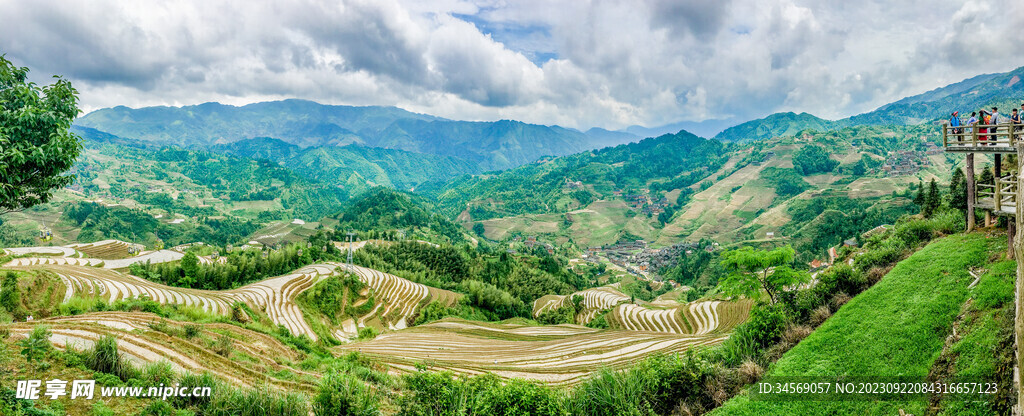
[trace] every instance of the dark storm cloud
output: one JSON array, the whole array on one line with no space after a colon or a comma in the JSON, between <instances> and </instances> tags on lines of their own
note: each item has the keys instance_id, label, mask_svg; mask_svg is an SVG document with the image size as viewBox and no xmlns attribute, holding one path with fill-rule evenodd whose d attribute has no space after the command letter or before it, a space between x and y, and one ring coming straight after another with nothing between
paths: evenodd
<instances>
[{"instance_id":1,"label":"dark storm cloud","mask_svg":"<svg viewBox=\"0 0 1024 416\"><path fill-rule=\"evenodd\" d=\"M728 15L728 10L733 0L701 1L655 0L648 0L651 14L652 27L670 28L678 36L687 34L697 37L707 38L712 37L722 29Z\"/></svg>"}]
</instances>

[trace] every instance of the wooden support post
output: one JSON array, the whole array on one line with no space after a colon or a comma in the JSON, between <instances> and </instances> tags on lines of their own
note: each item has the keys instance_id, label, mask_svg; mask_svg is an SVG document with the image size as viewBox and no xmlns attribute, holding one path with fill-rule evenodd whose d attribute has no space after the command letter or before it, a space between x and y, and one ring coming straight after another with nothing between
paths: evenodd
<instances>
[{"instance_id":1,"label":"wooden support post","mask_svg":"<svg viewBox=\"0 0 1024 416\"><path fill-rule=\"evenodd\" d=\"M1002 177L1001 176L1002 172L1001 166L1002 160L1002 154L998 153L997 152L994 156L994 175L997 179Z\"/></svg>"},{"instance_id":2,"label":"wooden support post","mask_svg":"<svg viewBox=\"0 0 1024 416\"><path fill-rule=\"evenodd\" d=\"M1009 259L1015 259L1014 251L1016 228L1016 215L1011 218L1008 218L1007 225L1008 246L1008 250L1007 255Z\"/></svg>"},{"instance_id":3,"label":"wooden support post","mask_svg":"<svg viewBox=\"0 0 1024 416\"><path fill-rule=\"evenodd\" d=\"M1000 179L1000 176L996 175L994 179L994 187L993 191L994 203L994 211L998 212L1001 211L1002 207L1001 201L1002 195L1001 191L1002 183ZM987 214L986 219L986 227L990 225L988 223L989 219Z\"/></svg>"},{"instance_id":4,"label":"wooden support post","mask_svg":"<svg viewBox=\"0 0 1024 416\"><path fill-rule=\"evenodd\" d=\"M978 144L978 140L979 138L978 133L978 129L977 125L982 123L976 123L976 124L972 130L972 146L977 148Z\"/></svg>"},{"instance_id":5,"label":"wooden support post","mask_svg":"<svg viewBox=\"0 0 1024 416\"><path fill-rule=\"evenodd\" d=\"M948 128L947 124L943 124L942 127L942 133L943 145L944 149L948 145L947 132L947 128Z\"/></svg>"},{"instance_id":6,"label":"wooden support post","mask_svg":"<svg viewBox=\"0 0 1024 416\"><path fill-rule=\"evenodd\" d=\"M1017 405L1014 414L1021 414L1021 405L1024 401L1024 391L1021 387L1020 372L1022 365L1021 343L1020 341L1021 333L1024 329L1024 313L1022 313L1022 286L1024 286L1024 228L1021 223L1023 217L1020 213L1024 212L1024 185L1024 178L1021 174L1024 170L1021 165L1024 153L1024 144L1018 142L1015 147L1018 155L1017 160L1018 164L1017 177L1016 209L1014 217L1015 235L1013 245L1014 257L1017 264L1015 288L1015 306L1014 339L1015 354L1014 369L1014 384L1017 394Z\"/></svg>"},{"instance_id":7,"label":"wooden support post","mask_svg":"<svg viewBox=\"0 0 1024 416\"><path fill-rule=\"evenodd\" d=\"M975 226L974 209L975 203L975 189L974 166L974 153L968 153L966 157L966 169L967 195L967 231L969 232L974 230ZM974 138L976 139L977 135L973 134Z\"/></svg>"},{"instance_id":8,"label":"wooden support post","mask_svg":"<svg viewBox=\"0 0 1024 416\"><path fill-rule=\"evenodd\" d=\"M992 226L992 211L989 210L985 210L984 225L985 228L988 228Z\"/></svg>"}]
</instances>

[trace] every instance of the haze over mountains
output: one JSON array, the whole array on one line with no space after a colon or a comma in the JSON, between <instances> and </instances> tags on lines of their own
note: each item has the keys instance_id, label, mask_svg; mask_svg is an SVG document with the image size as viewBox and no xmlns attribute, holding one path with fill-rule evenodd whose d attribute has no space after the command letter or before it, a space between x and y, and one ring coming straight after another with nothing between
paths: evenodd
<instances>
[{"instance_id":1,"label":"haze over mountains","mask_svg":"<svg viewBox=\"0 0 1024 416\"><path fill-rule=\"evenodd\" d=\"M481 170L506 169L531 162L543 156L561 156L586 150L635 141L640 137L626 133L592 131L592 135L556 126L543 126L508 120L489 122L454 121L410 112L394 107L360 107L325 105L303 100L285 100L252 104L241 107L212 103L181 107L150 107L139 109L119 107L95 111L77 120L75 125L91 128L118 136L164 144L187 146L206 146L230 143L260 137L271 137L302 147L313 147L354 145L400 150L458 158L476 165Z\"/></svg>"}]
</instances>

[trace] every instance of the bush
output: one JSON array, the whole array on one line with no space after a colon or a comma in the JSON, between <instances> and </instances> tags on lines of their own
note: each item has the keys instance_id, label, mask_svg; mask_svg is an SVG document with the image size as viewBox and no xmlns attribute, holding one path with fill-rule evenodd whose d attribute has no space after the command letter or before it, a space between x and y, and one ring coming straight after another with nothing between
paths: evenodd
<instances>
[{"instance_id":1,"label":"bush","mask_svg":"<svg viewBox=\"0 0 1024 416\"><path fill-rule=\"evenodd\" d=\"M217 339L213 347L213 348L216 353L225 357L229 357L233 351L233 341L231 337L222 333Z\"/></svg>"},{"instance_id":2,"label":"bush","mask_svg":"<svg viewBox=\"0 0 1024 416\"><path fill-rule=\"evenodd\" d=\"M116 376L123 381L138 377L139 371L119 353L116 339L110 336L102 336L94 345L92 349L81 352L84 365L91 370Z\"/></svg>"},{"instance_id":3,"label":"bush","mask_svg":"<svg viewBox=\"0 0 1024 416\"><path fill-rule=\"evenodd\" d=\"M183 334L185 338L190 339L197 337L201 333L201 329L198 325L192 324L188 324L183 327Z\"/></svg>"},{"instance_id":4,"label":"bush","mask_svg":"<svg viewBox=\"0 0 1024 416\"><path fill-rule=\"evenodd\" d=\"M656 380L645 377L643 372L635 371L616 372L608 369L602 369L595 373L585 382L573 390L571 398L571 406L581 416L652 416L656 414L650 401L649 393L654 390Z\"/></svg>"},{"instance_id":5,"label":"bush","mask_svg":"<svg viewBox=\"0 0 1024 416\"><path fill-rule=\"evenodd\" d=\"M251 389L241 389L233 388L223 384L219 384L210 399L209 404L203 410L203 416L309 416L309 404L302 396L292 393L286 393L268 386L261 386Z\"/></svg>"},{"instance_id":6,"label":"bush","mask_svg":"<svg viewBox=\"0 0 1024 416\"><path fill-rule=\"evenodd\" d=\"M377 404L379 400L376 395L362 382L337 372L331 372L322 380L312 401L313 413L318 416L337 415L372 416L381 414Z\"/></svg>"},{"instance_id":7,"label":"bush","mask_svg":"<svg viewBox=\"0 0 1024 416\"><path fill-rule=\"evenodd\" d=\"M367 326L359 329L358 332L358 339L362 340L366 340L373 339L379 334L376 328Z\"/></svg>"},{"instance_id":8,"label":"bush","mask_svg":"<svg viewBox=\"0 0 1024 416\"><path fill-rule=\"evenodd\" d=\"M554 390L539 385L535 383L515 379L505 383L492 386L482 392L473 413L478 415L499 416L556 416L569 414L560 395Z\"/></svg>"}]
</instances>

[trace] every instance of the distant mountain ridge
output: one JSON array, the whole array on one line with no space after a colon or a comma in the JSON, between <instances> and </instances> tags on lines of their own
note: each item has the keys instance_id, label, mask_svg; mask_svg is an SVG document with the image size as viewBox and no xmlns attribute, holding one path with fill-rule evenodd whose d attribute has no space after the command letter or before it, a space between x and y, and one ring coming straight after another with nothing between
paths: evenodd
<instances>
[{"instance_id":1,"label":"distant mountain ridge","mask_svg":"<svg viewBox=\"0 0 1024 416\"><path fill-rule=\"evenodd\" d=\"M750 121L725 129L713 138L718 140L730 142L742 142L753 141L775 137L794 135L800 131L807 129L814 129L820 131L830 130L836 127L836 122L823 119L807 113L799 113L787 112L773 114L761 119Z\"/></svg>"},{"instance_id":2,"label":"distant mountain ridge","mask_svg":"<svg viewBox=\"0 0 1024 416\"><path fill-rule=\"evenodd\" d=\"M534 161L543 156L561 156L601 147L635 141L636 137L624 134L593 137L575 130L506 120L491 122L456 121L407 111L394 107L362 107L326 105L304 100L291 99L280 101L256 103L238 107L216 103L179 107L151 107L136 109L121 106L94 111L76 120L75 125L122 137L160 143L186 146L223 144L260 137L273 137L301 147L359 145L455 157L475 163L485 170L507 169Z\"/></svg>"},{"instance_id":3,"label":"distant mountain ridge","mask_svg":"<svg viewBox=\"0 0 1024 416\"><path fill-rule=\"evenodd\" d=\"M402 150L368 147L356 144L302 148L278 139L264 137L210 146L212 152L255 159L265 159L278 162L305 177L322 183L344 187L355 192L373 186L385 186L408 191L423 183L430 182L443 182L460 175L478 173L482 170L475 162L455 157L417 153Z\"/></svg>"},{"instance_id":4,"label":"distant mountain ridge","mask_svg":"<svg viewBox=\"0 0 1024 416\"><path fill-rule=\"evenodd\" d=\"M713 137L718 140L736 142L747 142L794 134L807 129L826 131L854 126L875 125L913 125L934 120L946 119L952 111L960 111L962 115L984 108L995 106L1003 108L1003 114L1009 114L1011 108L1017 108L1024 99L1024 66L1005 73L984 74L884 105L873 111L838 120L826 120L807 113L775 113L761 119L753 120L728 128Z\"/></svg>"}]
</instances>

